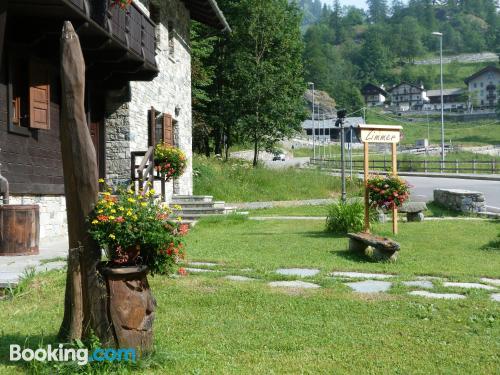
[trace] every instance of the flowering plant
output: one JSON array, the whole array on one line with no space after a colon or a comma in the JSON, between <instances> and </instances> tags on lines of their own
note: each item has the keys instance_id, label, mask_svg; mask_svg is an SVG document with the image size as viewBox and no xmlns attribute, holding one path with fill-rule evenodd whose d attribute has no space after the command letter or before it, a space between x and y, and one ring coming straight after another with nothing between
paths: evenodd
<instances>
[{"instance_id":1,"label":"flowering plant","mask_svg":"<svg viewBox=\"0 0 500 375\"><path fill-rule=\"evenodd\" d=\"M155 163L155 167L161 177L168 181L172 178L177 178L181 176L184 172L186 168L187 163L187 159L184 153L178 148L171 146L166 146L162 144L158 144L155 149L155 154L154 159Z\"/></svg>"},{"instance_id":2,"label":"flowering plant","mask_svg":"<svg viewBox=\"0 0 500 375\"><path fill-rule=\"evenodd\" d=\"M126 9L132 2L132 0L111 0L111 6L118 6L122 9Z\"/></svg>"},{"instance_id":3,"label":"flowering plant","mask_svg":"<svg viewBox=\"0 0 500 375\"><path fill-rule=\"evenodd\" d=\"M410 193L410 187L407 182L396 176L389 175L387 176L375 176L369 179L367 187L369 191L369 198L372 206L384 209L390 209L401 206L408 198Z\"/></svg>"},{"instance_id":4,"label":"flowering plant","mask_svg":"<svg viewBox=\"0 0 500 375\"><path fill-rule=\"evenodd\" d=\"M158 273L167 274L171 272L180 259L184 258L184 250L183 237L188 231L188 226L180 223L180 218L176 220L168 220L173 211L154 198L155 191L151 189L147 193L142 192L137 196L133 190L118 189L115 193L108 186L102 194L89 218L89 232L91 236L105 251L111 267L143 265L147 265L152 274Z\"/></svg>"}]
</instances>

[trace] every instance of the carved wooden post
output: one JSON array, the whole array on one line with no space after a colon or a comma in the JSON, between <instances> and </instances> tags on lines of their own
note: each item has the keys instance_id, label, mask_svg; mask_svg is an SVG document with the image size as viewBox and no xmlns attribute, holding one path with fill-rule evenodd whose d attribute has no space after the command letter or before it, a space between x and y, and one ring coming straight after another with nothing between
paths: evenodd
<instances>
[{"instance_id":1,"label":"carved wooden post","mask_svg":"<svg viewBox=\"0 0 500 375\"><path fill-rule=\"evenodd\" d=\"M392 174L397 177L397 145L396 143L392 143ZM398 210L396 206L394 205L392 210L393 218L393 233L396 234L398 233Z\"/></svg>"},{"instance_id":2,"label":"carved wooden post","mask_svg":"<svg viewBox=\"0 0 500 375\"><path fill-rule=\"evenodd\" d=\"M364 194L365 192L364 199L365 208L364 217L364 231L369 234L370 230L369 209L369 192L368 187L369 165L369 146L368 142L364 142L364 185L365 189Z\"/></svg>"},{"instance_id":3,"label":"carved wooden post","mask_svg":"<svg viewBox=\"0 0 500 375\"><path fill-rule=\"evenodd\" d=\"M70 21L64 23L61 41L61 61L62 103L60 133L64 175L68 225L69 245L71 249L83 247L78 256L70 252L66 288L64 318L59 332L60 338L75 339L89 335L91 331L99 337L103 345L114 345L114 339L107 313L105 284L99 280L98 266L101 260L101 251L88 234L87 217L94 207L98 197L98 170L95 150L87 124L84 103L85 81L85 64L78 37ZM80 295L82 311L80 311Z\"/></svg>"}]
</instances>

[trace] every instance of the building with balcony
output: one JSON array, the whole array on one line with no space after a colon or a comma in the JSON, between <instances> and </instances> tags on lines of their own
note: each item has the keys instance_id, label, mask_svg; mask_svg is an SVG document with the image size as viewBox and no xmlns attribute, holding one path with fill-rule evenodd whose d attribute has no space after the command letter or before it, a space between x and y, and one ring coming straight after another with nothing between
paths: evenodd
<instances>
[{"instance_id":1,"label":"building with balcony","mask_svg":"<svg viewBox=\"0 0 500 375\"><path fill-rule=\"evenodd\" d=\"M59 136L61 94L59 73L60 67L59 41L64 20L70 20L79 36L86 64L86 107L88 123L97 156L100 176L113 183L129 183L134 172L131 161L132 154L145 151L159 142L175 145L185 152L189 160L187 171L180 179L167 185L167 197L175 193L192 195L192 161L191 61L189 41L190 21L195 20L220 30L230 29L215 0L163 0L155 2L135 0L125 11L108 0L2 0L0 4L0 153L1 173L10 183L11 203L38 204L40 208L41 237L64 234L66 219L63 174Z\"/></svg>"},{"instance_id":2,"label":"building with balcony","mask_svg":"<svg viewBox=\"0 0 500 375\"><path fill-rule=\"evenodd\" d=\"M384 104L386 100L389 95L385 89L384 90L384 85L380 86L380 87L370 83L369 83L362 87L361 92L364 98L366 106L379 106Z\"/></svg>"},{"instance_id":3,"label":"building with balcony","mask_svg":"<svg viewBox=\"0 0 500 375\"><path fill-rule=\"evenodd\" d=\"M493 110L496 106L498 102L498 91L500 88L500 68L494 65L490 65L475 73L464 80L465 84L467 85L470 99L470 103L473 109L488 109Z\"/></svg>"},{"instance_id":4,"label":"building with balcony","mask_svg":"<svg viewBox=\"0 0 500 375\"><path fill-rule=\"evenodd\" d=\"M449 89L443 89L443 107L445 111L463 111L467 109L467 95L466 91L462 88L453 88ZM441 90L439 89L437 90L427 90L426 94L428 101L424 103L423 110L430 111L441 111Z\"/></svg>"},{"instance_id":5,"label":"building with balcony","mask_svg":"<svg viewBox=\"0 0 500 375\"><path fill-rule=\"evenodd\" d=\"M417 110L421 110L424 104L428 101L425 89L422 85L419 86L404 82L403 82L387 90L390 96L390 103L393 108L400 111Z\"/></svg>"}]
</instances>

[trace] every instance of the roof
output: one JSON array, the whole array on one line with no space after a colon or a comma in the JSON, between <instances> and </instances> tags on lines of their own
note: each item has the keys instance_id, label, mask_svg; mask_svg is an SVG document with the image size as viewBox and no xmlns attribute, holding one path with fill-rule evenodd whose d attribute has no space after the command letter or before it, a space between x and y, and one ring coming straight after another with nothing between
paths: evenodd
<instances>
[{"instance_id":1,"label":"roof","mask_svg":"<svg viewBox=\"0 0 500 375\"><path fill-rule=\"evenodd\" d=\"M460 88L454 88L450 89L444 89L443 92L443 96L449 96L458 95L462 95L465 91L464 89ZM441 95L441 90L437 89L439 90L428 90L427 93L427 97L436 97Z\"/></svg>"},{"instance_id":2,"label":"roof","mask_svg":"<svg viewBox=\"0 0 500 375\"><path fill-rule=\"evenodd\" d=\"M376 85L371 83L366 83L368 84L364 85L361 91L364 93L370 90L371 91L375 90L376 91L380 94L386 96L388 95L387 91L380 87Z\"/></svg>"},{"instance_id":3,"label":"roof","mask_svg":"<svg viewBox=\"0 0 500 375\"><path fill-rule=\"evenodd\" d=\"M412 87L416 88L423 91L424 90L422 86L417 86L417 85L406 82L402 82L393 86L389 89L386 91L389 92L389 93L396 88L403 85L408 85Z\"/></svg>"},{"instance_id":4,"label":"roof","mask_svg":"<svg viewBox=\"0 0 500 375\"><path fill-rule=\"evenodd\" d=\"M189 11L192 19L217 29L229 32L232 31L224 15L218 6L216 0L182 0Z\"/></svg>"},{"instance_id":5,"label":"roof","mask_svg":"<svg viewBox=\"0 0 500 375\"><path fill-rule=\"evenodd\" d=\"M467 84L472 80L480 76L485 73L492 71L500 74L500 69L497 67L493 65L490 65L486 67L468 77L463 81Z\"/></svg>"},{"instance_id":6,"label":"roof","mask_svg":"<svg viewBox=\"0 0 500 375\"><path fill-rule=\"evenodd\" d=\"M347 117L344 123L344 127L348 128L349 127L357 127L361 124L364 124L364 121L362 117ZM320 120L315 121L314 127L320 129L324 127L327 128L334 128L335 126L336 118L332 119ZM313 124L311 119L305 120L302 124L303 129L313 129Z\"/></svg>"}]
</instances>

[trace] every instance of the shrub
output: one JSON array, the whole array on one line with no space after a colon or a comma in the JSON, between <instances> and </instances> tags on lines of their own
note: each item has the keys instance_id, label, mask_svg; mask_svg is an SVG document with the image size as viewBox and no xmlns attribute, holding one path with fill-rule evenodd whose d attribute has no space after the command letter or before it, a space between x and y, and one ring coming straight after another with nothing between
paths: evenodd
<instances>
[{"instance_id":1,"label":"shrub","mask_svg":"<svg viewBox=\"0 0 500 375\"><path fill-rule=\"evenodd\" d=\"M358 232L362 230L364 225L364 207L363 203L359 201L345 202L340 201L329 206L328 209L328 214L326 224L326 230L333 233L341 234L345 234L349 232Z\"/></svg>"},{"instance_id":2,"label":"shrub","mask_svg":"<svg viewBox=\"0 0 500 375\"><path fill-rule=\"evenodd\" d=\"M410 186L402 179L396 176L390 175L386 176L377 176L373 177L368 180L368 186L370 202L372 206L384 209L391 209L394 207L399 207L409 198L410 192Z\"/></svg>"}]
</instances>

